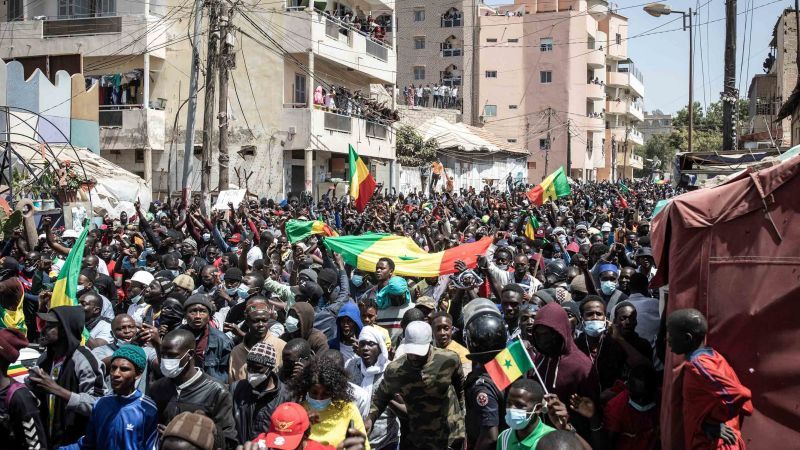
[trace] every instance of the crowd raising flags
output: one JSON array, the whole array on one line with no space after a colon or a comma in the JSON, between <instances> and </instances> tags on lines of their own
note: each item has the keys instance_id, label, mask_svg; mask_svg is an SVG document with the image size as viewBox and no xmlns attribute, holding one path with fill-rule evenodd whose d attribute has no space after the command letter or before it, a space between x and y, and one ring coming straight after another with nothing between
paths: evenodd
<instances>
[{"instance_id":1,"label":"crowd raising flags","mask_svg":"<svg viewBox=\"0 0 800 450\"><path fill-rule=\"evenodd\" d=\"M569 182L562 166L560 168L548 176L543 182L526 193L528 200L533 204L540 206L549 201L570 195L571 191Z\"/></svg>"}]
</instances>

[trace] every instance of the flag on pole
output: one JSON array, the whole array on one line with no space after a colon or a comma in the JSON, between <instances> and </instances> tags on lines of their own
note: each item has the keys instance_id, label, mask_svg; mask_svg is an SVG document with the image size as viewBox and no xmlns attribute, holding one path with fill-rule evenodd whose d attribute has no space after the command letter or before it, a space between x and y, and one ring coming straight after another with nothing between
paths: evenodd
<instances>
[{"instance_id":1,"label":"flag on pole","mask_svg":"<svg viewBox=\"0 0 800 450\"><path fill-rule=\"evenodd\" d=\"M377 183L369 172L367 167L350 144L349 149L350 195L353 199L354 205L358 212L362 213L374 192Z\"/></svg>"},{"instance_id":2,"label":"flag on pole","mask_svg":"<svg viewBox=\"0 0 800 450\"><path fill-rule=\"evenodd\" d=\"M548 201L554 200L571 194L571 189L566 175L562 166L560 168L548 176L543 182L526 193L528 200L535 205L540 206Z\"/></svg>"},{"instance_id":3,"label":"flag on pole","mask_svg":"<svg viewBox=\"0 0 800 450\"><path fill-rule=\"evenodd\" d=\"M621 192L627 195L629 194L636 195L638 194L633 190L626 186L624 182L621 180L619 180L619 188Z\"/></svg>"},{"instance_id":4,"label":"flag on pole","mask_svg":"<svg viewBox=\"0 0 800 450\"><path fill-rule=\"evenodd\" d=\"M50 309L60 306L73 306L78 305L77 290L78 280L80 273L86 239L89 230L89 226L84 226L83 230L70 251L59 273L53 288L50 304ZM84 327L83 335L84 339L89 339L89 332Z\"/></svg>"},{"instance_id":5,"label":"flag on pole","mask_svg":"<svg viewBox=\"0 0 800 450\"><path fill-rule=\"evenodd\" d=\"M325 223L319 220L312 221L296 220L293 219L286 222L285 228L288 240L291 243L304 239L312 235L338 236L338 233Z\"/></svg>"},{"instance_id":6,"label":"flag on pole","mask_svg":"<svg viewBox=\"0 0 800 450\"><path fill-rule=\"evenodd\" d=\"M530 215L526 224L525 231L525 235L528 239L533 240L535 239L536 230L539 228L539 223L537 219L534 215Z\"/></svg>"},{"instance_id":7,"label":"flag on pole","mask_svg":"<svg viewBox=\"0 0 800 450\"><path fill-rule=\"evenodd\" d=\"M502 351L491 361L485 365L486 370L499 390L503 390L528 371L534 368L534 364L520 339L516 339Z\"/></svg>"},{"instance_id":8,"label":"flag on pole","mask_svg":"<svg viewBox=\"0 0 800 450\"><path fill-rule=\"evenodd\" d=\"M621 208L628 208L629 206L626 200L618 190L617 193L617 194L619 198Z\"/></svg>"}]
</instances>

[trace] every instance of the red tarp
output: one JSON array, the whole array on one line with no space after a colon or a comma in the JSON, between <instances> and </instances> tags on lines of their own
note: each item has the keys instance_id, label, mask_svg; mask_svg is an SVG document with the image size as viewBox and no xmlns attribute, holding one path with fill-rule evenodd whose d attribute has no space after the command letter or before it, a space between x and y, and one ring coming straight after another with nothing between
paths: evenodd
<instances>
[{"instance_id":1,"label":"red tarp","mask_svg":"<svg viewBox=\"0 0 800 450\"><path fill-rule=\"evenodd\" d=\"M721 186L694 191L674 198L654 219L652 227L652 247L658 270L652 286L670 285L665 315L680 308L696 308L705 314L709 323L708 344L726 357L744 385L752 390L755 413L743 420L743 435L749 449L777 449L797 447L800 440L800 214L800 157L794 157L780 164L757 172L741 174ZM680 411L673 410L672 402L681 392L672 392L672 369L682 362L668 351L662 400L662 449L683 449ZM760 185L777 232L769 220L757 185Z\"/></svg>"}]
</instances>

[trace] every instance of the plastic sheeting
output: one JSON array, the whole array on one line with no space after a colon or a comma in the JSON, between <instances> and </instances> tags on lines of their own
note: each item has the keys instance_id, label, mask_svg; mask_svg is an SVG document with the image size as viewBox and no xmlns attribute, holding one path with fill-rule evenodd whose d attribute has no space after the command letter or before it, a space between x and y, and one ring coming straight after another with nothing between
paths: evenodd
<instances>
[{"instance_id":1,"label":"plastic sheeting","mask_svg":"<svg viewBox=\"0 0 800 450\"><path fill-rule=\"evenodd\" d=\"M462 123L451 123L441 117L435 117L416 127L418 133L426 140L433 138L437 140L440 149L455 149L466 152L477 152L490 153L503 152L519 154L528 154L526 150L518 144L509 143L503 139L485 130Z\"/></svg>"},{"instance_id":2,"label":"plastic sheeting","mask_svg":"<svg viewBox=\"0 0 800 450\"><path fill-rule=\"evenodd\" d=\"M753 393L754 414L743 421L743 435L749 450L788 448L800 440L800 386L797 382L800 353L797 345L800 335L796 320L800 295L800 230L797 223L800 210L800 157L796 156L777 165L756 172L748 171L731 176L725 184L695 191L673 198L653 220L651 237L654 256L658 269L651 286L670 285L665 314L684 308L695 308L704 313L709 323L708 344L725 356L741 380ZM683 361L667 351L661 414L662 449L684 449L680 406L681 391L675 386L674 369Z\"/></svg>"}]
</instances>

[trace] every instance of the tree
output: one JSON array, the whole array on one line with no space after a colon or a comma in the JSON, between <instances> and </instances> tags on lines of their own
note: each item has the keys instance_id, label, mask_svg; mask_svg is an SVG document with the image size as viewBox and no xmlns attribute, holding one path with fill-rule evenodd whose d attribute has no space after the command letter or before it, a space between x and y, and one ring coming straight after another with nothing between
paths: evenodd
<instances>
[{"instance_id":1,"label":"tree","mask_svg":"<svg viewBox=\"0 0 800 450\"><path fill-rule=\"evenodd\" d=\"M708 151L718 151L722 149L722 134L723 127L722 102L712 102L704 112L700 102L695 102L694 107L693 151L703 152ZM674 115L673 122L674 131L670 134L670 138L675 148L681 151L688 151L688 108L683 108ZM746 98L737 101L738 115L738 122L735 129L740 129L739 125L747 119L749 112L749 102Z\"/></svg>"},{"instance_id":2,"label":"tree","mask_svg":"<svg viewBox=\"0 0 800 450\"><path fill-rule=\"evenodd\" d=\"M678 147L673 136L674 132L670 134L656 134L649 138L647 142L642 146L636 146L635 153L644 158L655 161L656 159L660 162L652 168L664 170L669 167ZM652 167L650 163L646 163L646 168Z\"/></svg>"},{"instance_id":3,"label":"tree","mask_svg":"<svg viewBox=\"0 0 800 450\"><path fill-rule=\"evenodd\" d=\"M426 165L436 160L438 147L438 142L434 138L426 140L418 133L414 127L407 125L403 125L397 129L395 134L396 140L396 153L398 162L403 166L410 167L417 167Z\"/></svg>"}]
</instances>

